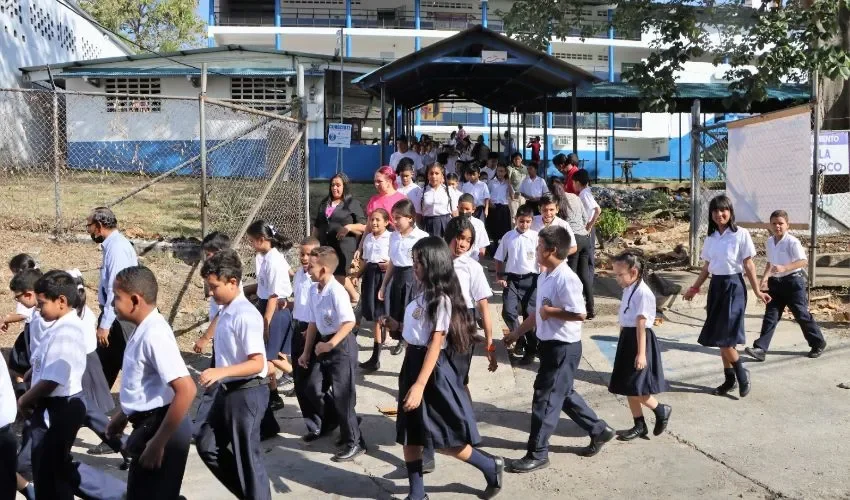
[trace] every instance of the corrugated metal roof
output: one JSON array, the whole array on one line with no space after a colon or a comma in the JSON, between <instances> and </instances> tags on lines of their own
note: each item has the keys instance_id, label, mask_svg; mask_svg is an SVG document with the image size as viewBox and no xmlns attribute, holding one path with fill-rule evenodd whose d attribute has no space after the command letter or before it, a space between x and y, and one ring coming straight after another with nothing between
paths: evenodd
<instances>
[{"instance_id":1,"label":"corrugated metal roof","mask_svg":"<svg viewBox=\"0 0 850 500\"><path fill-rule=\"evenodd\" d=\"M200 76L201 70L189 67L177 68L121 68L105 68L67 69L57 74L55 78L77 78L88 77L92 78L109 77L142 77L146 76L155 77L180 76ZM239 76L260 77L267 76L271 77L294 76L298 73L292 69L258 68L208 68L208 74L212 76ZM324 72L305 71L306 76L320 76Z\"/></svg>"}]
</instances>

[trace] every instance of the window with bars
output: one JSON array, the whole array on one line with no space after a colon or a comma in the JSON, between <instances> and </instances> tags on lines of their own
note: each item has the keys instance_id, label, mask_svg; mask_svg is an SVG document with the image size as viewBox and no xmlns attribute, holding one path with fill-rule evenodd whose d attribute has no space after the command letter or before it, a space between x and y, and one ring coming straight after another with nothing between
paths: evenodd
<instances>
[{"instance_id":1,"label":"window with bars","mask_svg":"<svg viewBox=\"0 0 850 500\"><path fill-rule=\"evenodd\" d=\"M161 94L161 83L159 78L109 78L104 80L104 89L107 94L131 94L111 97L107 97L106 104L106 112L127 112L148 113L161 111L162 100L144 96L155 96Z\"/></svg>"},{"instance_id":2,"label":"window with bars","mask_svg":"<svg viewBox=\"0 0 850 500\"><path fill-rule=\"evenodd\" d=\"M597 55L597 60L600 61L607 62L609 59L608 55Z\"/></svg>"},{"instance_id":3,"label":"window with bars","mask_svg":"<svg viewBox=\"0 0 850 500\"><path fill-rule=\"evenodd\" d=\"M231 98L235 100L242 100L247 101L244 105L263 111L275 112L288 110L288 91L287 78L283 77L240 77L231 79ZM249 101L258 101L253 103Z\"/></svg>"},{"instance_id":4,"label":"window with bars","mask_svg":"<svg viewBox=\"0 0 850 500\"><path fill-rule=\"evenodd\" d=\"M431 7L450 9L462 9L467 10L472 8L471 5L463 2L441 1L440 0L431 2L426 6Z\"/></svg>"},{"instance_id":5,"label":"window with bars","mask_svg":"<svg viewBox=\"0 0 850 500\"><path fill-rule=\"evenodd\" d=\"M589 61L593 61L593 55L589 54L571 53L555 52L554 55L557 58L564 60Z\"/></svg>"}]
</instances>

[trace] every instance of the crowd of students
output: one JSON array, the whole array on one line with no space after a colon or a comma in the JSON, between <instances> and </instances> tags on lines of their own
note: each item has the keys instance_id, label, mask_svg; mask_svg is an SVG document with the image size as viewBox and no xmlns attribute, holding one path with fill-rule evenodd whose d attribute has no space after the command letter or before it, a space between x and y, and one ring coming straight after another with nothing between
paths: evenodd
<instances>
[{"instance_id":1,"label":"crowd of students","mask_svg":"<svg viewBox=\"0 0 850 500\"><path fill-rule=\"evenodd\" d=\"M410 500L427 498L423 475L435 469L435 451L467 463L483 473L482 498L493 498L504 487L504 472L530 472L548 466L548 444L563 410L591 439L581 455L594 457L610 439L630 440L649 437L642 407L652 410L654 436L664 433L673 410L655 398L667 389L660 349L652 328L656 313L655 297L644 280L644 262L628 250L614 258L613 273L624 292L618 316L621 330L608 391L626 396L635 425L617 432L595 413L573 387L582 352L582 324L592 316L592 228L600 213L582 169L557 182L540 185L533 164L515 193L504 164L496 163L490 184L481 179L478 165L467 167L463 186L454 186L439 160L427 167L424 186L409 187L389 211L373 207L355 257L363 262L357 305L339 273L340 253L311 236L297 244L298 265L292 268L284 255L294 245L270 223L259 220L249 226L246 239L255 252L256 283L243 283L244 267L227 236L217 232L204 238L201 274L210 296L209 326L194 347L202 353L212 340L212 363L198 378L203 393L193 420L189 412L197 392L168 323L157 310L158 280L146 266L126 265L106 284L114 317L134 327L124 346L118 409L108 421L110 387L96 351L98 331L78 270L41 272L31 257L19 254L10 261L17 310L3 319L3 328L20 321L25 325L7 363L0 357L0 395L0 499L19 491L27 498L178 498L192 439L203 464L237 498L263 499L272 497L260 442L281 432L273 413L283 406L276 375L291 376L305 428L304 441L320 440L339 428L339 449L329 460L349 462L369 450L356 409L359 325L374 324L372 356L358 365L367 373L380 368L380 356L388 336L396 340L391 352L405 355L399 375L396 432L408 475ZM760 340L747 352L763 361L780 312L789 304L811 347L810 357L818 357L827 345L806 307L800 271L806 262L799 241L787 232L789 216L780 210L773 213L765 274L759 282L751 259L756 255L748 231L735 225L734 210L727 197L720 196L711 201L709 231L702 257L706 265L684 298L692 299L709 275L708 316L698 342L720 348L726 380L713 393L726 394L737 385L742 398L750 392L753 383L735 347L744 342L745 273L756 295L768 305ZM509 461L476 448L481 441L468 384L475 350L483 351L490 371L497 369L489 271L502 295L502 318L510 331L502 340L527 365L540 358L532 399L528 442L524 457ZM127 456L127 483L72 459L71 446L83 425L102 430L99 436ZM401 185L408 188L413 161L398 160ZM24 422L20 443L11 425L20 417ZM486 270L478 260L489 253L495 265ZM97 234L102 217L88 218ZM513 214L508 202L525 197Z\"/></svg>"}]
</instances>

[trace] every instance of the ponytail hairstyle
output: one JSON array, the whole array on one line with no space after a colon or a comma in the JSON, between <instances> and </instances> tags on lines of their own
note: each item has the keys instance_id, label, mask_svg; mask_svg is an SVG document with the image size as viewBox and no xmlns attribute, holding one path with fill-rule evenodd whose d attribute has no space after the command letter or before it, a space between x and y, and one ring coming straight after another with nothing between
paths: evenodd
<instances>
[{"instance_id":1,"label":"ponytail hairstyle","mask_svg":"<svg viewBox=\"0 0 850 500\"><path fill-rule=\"evenodd\" d=\"M291 240L281 233L271 224L261 219L252 223L247 229L246 234L253 238L264 238L270 241L273 249L275 248L282 252L289 250L293 245Z\"/></svg>"},{"instance_id":2,"label":"ponytail hairstyle","mask_svg":"<svg viewBox=\"0 0 850 500\"><path fill-rule=\"evenodd\" d=\"M712 214L715 210L724 210L728 209L730 212L730 217L728 227L732 232L737 232L737 226L735 220L735 214L733 205L729 197L725 195L719 195L712 199L709 205L708 216L708 228L707 235L710 236L719 229L713 219Z\"/></svg>"},{"instance_id":3,"label":"ponytail hairstyle","mask_svg":"<svg viewBox=\"0 0 850 500\"><path fill-rule=\"evenodd\" d=\"M442 174L443 178L442 186L446 193L448 202L449 212L450 214L452 211L452 205L451 198L446 178L445 168L441 162L435 162L426 169L426 182L421 194L420 201L419 213L423 212L424 196L425 192L430 188L433 189L427 179L428 176L433 169L439 169Z\"/></svg>"},{"instance_id":4,"label":"ponytail hairstyle","mask_svg":"<svg viewBox=\"0 0 850 500\"><path fill-rule=\"evenodd\" d=\"M635 292L640 285L644 278L645 263L641 257L636 253L630 250L626 250L613 257L613 262L619 262L625 264L629 270L637 268L638 272L638 276L635 282L627 300L627 306L624 312L629 310L631 300Z\"/></svg>"},{"instance_id":5,"label":"ponytail hairstyle","mask_svg":"<svg viewBox=\"0 0 850 500\"><path fill-rule=\"evenodd\" d=\"M454 269L450 250L443 240L435 236L430 236L417 241L414 245L412 250L413 256L425 270L419 284L425 306L425 313L427 318L434 318L442 302L447 300L451 308L451 315L449 329L446 333L454 351L462 353L469 351L475 332L475 325L467 308L457 276Z\"/></svg>"},{"instance_id":6,"label":"ponytail hairstyle","mask_svg":"<svg viewBox=\"0 0 850 500\"><path fill-rule=\"evenodd\" d=\"M12 273L16 274L23 270L34 269L38 269L38 266L34 258L28 254L22 253L16 255L10 259L8 266Z\"/></svg>"},{"instance_id":7,"label":"ponytail hairstyle","mask_svg":"<svg viewBox=\"0 0 850 500\"><path fill-rule=\"evenodd\" d=\"M72 277L77 288L77 303L75 307L78 317L82 318L84 314L86 306L86 292L84 286L83 276L80 270L76 268L69 270L65 272Z\"/></svg>"}]
</instances>

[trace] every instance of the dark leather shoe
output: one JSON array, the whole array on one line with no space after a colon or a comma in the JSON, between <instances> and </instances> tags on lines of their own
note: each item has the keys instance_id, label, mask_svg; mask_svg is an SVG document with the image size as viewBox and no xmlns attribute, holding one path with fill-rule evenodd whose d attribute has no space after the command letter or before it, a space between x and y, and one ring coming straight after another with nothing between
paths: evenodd
<instances>
[{"instance_id":1,"label":"dark leather shoe","mask_svg":"<svg viewBox=\"0 0 850 500\"><path fill-rule=\"evenodd\" d=\"M741 398L746 397L750 393L751 387L751 379L749 370L743 369L744 376L739 382L739 395Z\"/></svg>"},{"instance_id":2,"label":"dark leather shoe","mask_svg":"<svg viewBox=\"0 0 850 500\"><path fill-rule=\"evenodd\" d=\"M335 462L346 462L354 460L357 457L365 453L366 449L358 444L348 446L344 449L332 457L331 460Z\"/></svg>"},{"instance_id":3,"label":"dark leather shoe","mask_svg":"<svg viewBox=\"0 0 850 500\"><path fill-rule=\"evenodd\" d=\"M811 349L807 356L810 358L815 359L821 356L821 355L825 350L827 346L826 342L824 342L821 346L814 348Z\"/></svg>"},{"instance_id":4,"label":"dark leather shoe","mask_svg":"<svg viewBox=\"0 0 850 500\"><path fill-rule=\"evenodd\" d=\"M322 436L321 432L309 432L301 437L302 441L307 442L307 443L315 441L321 438Z\"/></svg>"},{"instance_id":5,"label":"dark leather shoe","mask_svg":"<svg viewBox=\"0 0 850 500\"><path fill-rule=\"evenodd\" d=\"M128 470L130 467L132 463L132 458L130 457L122 450L121 453L123 461L119 467L119 470L124 471Z\"/></svg>"},{"instance_id":6,"label":"dark leather shoe","mask_svg":"<svg viewBox=\"0 0 850 500\"><path fill-rule=\"evenodd\" d=\"M645 424L637 424L630 429L624 430L620 430L616 431L617 439L620 441L630 441L636 439L636 438L649 439L648 434L648 429Z\"/></svg>"},{"instance_id":7,"label":"dark leather shoe","mask_svg":"<svg viewBox=\"0 0 850 500\"><path fill-rule=\"evenodd\" d=\"M285 404L283 400L279 394L273 394L270 398L269 404L269 408L274 412L275 412L284 408Z\"/></svg>"},{"instance_id":8,"label":"dark leather shoe","mask_svg":"<svg viewBox=\"0 0 850 500\"><path fill-rule=\"evenodd\" d=\"M532 352L528 350L526 350L523 356L519 361L519 365L523 366L527 366L533 363L535 358L535 354Z\"/></svg>"},{"instance_id":9,"label":"dark leather shoe","mask_svg":"<svg viewBox=\"0 0 850 500\"><path fill-rule=\"evenodd\" d=\"M380 369L380 362L376 359L370 359L365 362L359 364L360 368L365 371L372 372L376 371Z\"/></svg>"},{"instance_id":10,"label":"dark leather shoe","mask_svg":"<svg viewBox=\"0 0 850 500\"><path fill-rule=\"evenodd\" d=\"M672 410L672 409L669 405L659 404L655 410L656 419L653 434L658 437L661 434L666 430Z\"/></svg>"},{"instance_id":11,"label":"dark leather shoe","mask_svg":"<svg viewBox=\"0 0 850 500\"><path fill-rule=\"evenodd\" d=\"M390 347L390 351L391 355L398 355L403 351L405 346L405 342L403 340L399 340L399 341L396 345L391 348Z\"/></svg>"},{"instance_id":12,"label":"dark leather shoe","mask_svg":"<svg viewBox=\"0 0 850 500\"><path fill-rule=\"evenodd\" d=\"M549 466L549 462L548 458L544 459L534 459L530 457L523 457L525 458L511 461L508 466L508 471L515 473L526 473L545 468Z\"/></svg>"},{"instance_id":13,"label":"dark leather shoe","mask_svg":"<svg viewBox=\"0 0 850 500\"><path fill-rule=\"evenodd\" d=\"M426 494L423 498L422 496L422 500L429 500L429 496ZM414 500L409 496L408 496L404 498L406 499L404 500Z\"/></svg>"},{"instance_id":14,"label":"dark leather shoe","mask_svg":"<svg viewBox=\"0 0 850 500\"><path fill-rule=\"evenodd\" d=\"M87 454L96 456L101 455L107 455L116 453L107 443L103 442L91 449L87 450Z\"/></svg>"},{"instance_id":15,"label":"dark leather shoe","mask_svg":"<svg viewBox=\"0 0 850 500\"><path fill-rule=\"evenodd\" d=\"M423 474L428 474L434 472L436 468L435 461L426 461L428 462L423 462L423 465L422 470Z\"/></svg>"},{"instance_id":16,"label":"dark leather shoe","mask_svg":"<svg viewBox=\"0 0 850 500\"><path fill-rule=\"evenodd\" d=\"M600 452L603 445L614 438L616 434L615 430L610 427L606 426L602 433L595 436L591 436L591 440L589 445L585 449L580 452L580 455L586 457L590 457L594 456Z\"/></svg>"},{"instance_id":17,"label":"dark leather shoe","mask_svg":"<svg viewBox=\"0 0 850 500\"><path fill-rule=\"evenodd\" d=\"M745 347L745 353L757 361L762 362L766 359L766 353L763 349L754 346L754 347Z\"/></svg>"},{"instance_id":18,"label":"dark leather shoe","mask_svg":"<svg viewBox=\"0 0 850 500\"><path fill-rule=\"evenodd\" d=\"M512 351L512 354L515 356L520 357L524 356L525 352L525 347L521 345L516 345Z\"/></svg>"},{"instance_id":19,"label":"dark leather shoe","mask_svg":"<svg viewBox=\"0 0 850 500\"><path fill-rule=\"evenodd\" d=\"M493 498L500 493L503 483L503 477L505 466L504 459L501 457L493 457L496 465L496 482L493 484L488 484L481 498L488 499Z\"/></svg>"},{"instance_id":20,"label":"dark leather shoe","mask_svg":"<svg viewBox=\"0 0 850 500\"><path fill-rule=\"evenodd\" d=\"M713 395L721 396L725 396L732 390L736 388L737 384L734 379L727 379L724 383L714 389L712 392Z\"/></svg>"}]
</instances>

